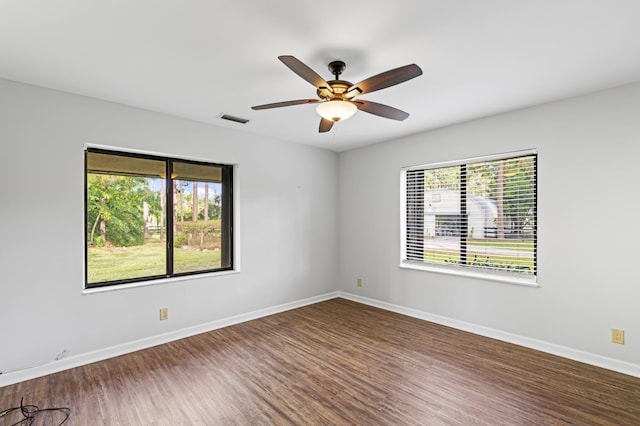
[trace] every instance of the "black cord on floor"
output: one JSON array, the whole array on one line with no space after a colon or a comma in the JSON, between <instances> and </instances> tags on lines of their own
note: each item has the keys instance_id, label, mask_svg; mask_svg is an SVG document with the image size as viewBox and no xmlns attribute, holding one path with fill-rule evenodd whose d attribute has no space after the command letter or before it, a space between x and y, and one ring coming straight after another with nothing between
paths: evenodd
<instances>
[{"instance_id":1,"label":"black cord on floor","mask_svg":"<svg viewBox=\"0 0 640 426\"><path fill-rule=\"evenodd\" d=\"M65 423L70 416L71 411L70 408L65 407L53 408L44 408L42 409L35 405L24 405L23 401L24 397L20 400L20 406L4 409L0 411L0 418L16 411L20 411L23 418L12 424L11 426L26 425L32 425L35 420L44 413L49 412L61 412L66 417L57 425L59 426Z\"/></svg>"}]
</instances>

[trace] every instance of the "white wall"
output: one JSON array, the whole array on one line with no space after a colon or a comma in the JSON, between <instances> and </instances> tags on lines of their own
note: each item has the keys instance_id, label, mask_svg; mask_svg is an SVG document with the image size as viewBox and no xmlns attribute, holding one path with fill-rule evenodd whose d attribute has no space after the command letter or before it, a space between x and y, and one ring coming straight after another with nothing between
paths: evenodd
<instances>
[{"instance_id":1,"label":"white wall","mask_svg":"<svg viewBox=\"0 0 640 426\"><path fill-rule=\"evenodd\" d=\"M336 290L337 241L337 153L266 139L254 135L92 99L0 80L0 372L49 362L65 348L71 357L234 316L322 295ZM241 273L215 277L197 278L138 288L83 295L84 143L92 143L239 164L238 176L241 237ZM169 320L159 322L159 307L169 307Z\"/></svg>"},{"instance_id":2,"label":"white wall","mask_svg":"<svg viewBox=\"0 0 640 426\"><path fill-rule=\"evenodd\" d=\"M339 207L340 289L353 295L478 328L542 347L553 347L582 359L593 358L623 370L640 372L640 280L638 276L640 229L638 225L638 189L640 185L640 83L576 98L457 125L344 153L339 156L340 182ZM401 167L468 158L537 147L539 154L539 289L400 268L399 181ZM626 345L610 344L610 328L623 328L626 333ZM363 278L363 287L356 287L356 278Z\"/></svg>"},{"instance_id":3,"label":"white wall","mask_svg":"<svg viewBox=\"0 0 640 426\"><path fill-rule=\"evenodd\" d=\"M49 362L64 349L71 350L67 357L91 360L92 354L157 336L341 290L343 295L444 319L522 338L525 343L540 342L601 359L616 361L640 372L640 284L636 276L640 227L635 226L640 135L640 84L629 86L455 126L340 154L261 138L257 136L110 103L0 80L0 372ZM83 296L83 144L92 143L239 164L242 273L189 280ZM539 156L539 289L399 268L399 170L403 166L459 159L537 147ZM626 345L609 343L611 327L626 329ZM169 306L169 321L158 321L158 308ZM2 375L0 386L16 379ZM363 278L363 288L356 287L356 278Z\"/></svg>"}]
</instances>

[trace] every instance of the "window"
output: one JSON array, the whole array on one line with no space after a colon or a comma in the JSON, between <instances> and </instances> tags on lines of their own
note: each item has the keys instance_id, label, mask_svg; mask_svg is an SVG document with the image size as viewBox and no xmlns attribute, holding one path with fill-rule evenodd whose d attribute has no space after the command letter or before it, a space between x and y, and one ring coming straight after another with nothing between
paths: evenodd
<instances>
[{"instance_id":1,"label":"window","mask_svg":"<svg viewBox=\"0 0 640 426\"><path fill-rule=\"evenodd\" d=\"M233 269L232 248L233 166L92 148L87 148L85 155L85 227L86 231L85 272L85 288L91 288L170 277Z\"/></svg>"},{"instance_id":2,"label":"window","mask_svg":"<svg viewBox=\"0 0 640 426\"><path fill-rule=\"evenodd\" d=\"M401 172L402 191L401 212L402 221L401 262L402 267L474 276L526 284L536 284L537 276L537 154L534 150L457 162L403 168Z\"/></svg>"}]
</instances>

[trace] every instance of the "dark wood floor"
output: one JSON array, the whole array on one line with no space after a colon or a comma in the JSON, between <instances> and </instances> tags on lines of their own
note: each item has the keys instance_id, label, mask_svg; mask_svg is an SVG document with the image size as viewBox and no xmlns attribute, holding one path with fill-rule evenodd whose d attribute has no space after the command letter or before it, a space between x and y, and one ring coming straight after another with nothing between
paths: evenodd
<instances>
[{"instance_id":1,"label":"dark wood floor","mask_svg":"<svg viewBox=\"0 0 640 426\"><path fill-rule=\"evenodd\" d=\"M411 424L440 425L640 425L640 379L494 340L481 337L342 299L328 301L237 325L44 377L0 388L0 410L20 404L20 398L41 408L63 406L71 408L71 416L65 425L200 425L321 424L396 425ZM5 416L0 425L15 423L16 417Z\"/></svg>"}]
</instances>

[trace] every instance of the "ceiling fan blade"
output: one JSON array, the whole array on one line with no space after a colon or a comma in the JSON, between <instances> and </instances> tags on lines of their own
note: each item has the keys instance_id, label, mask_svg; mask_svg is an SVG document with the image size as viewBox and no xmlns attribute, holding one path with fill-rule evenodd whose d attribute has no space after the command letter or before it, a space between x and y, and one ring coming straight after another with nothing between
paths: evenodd
<instances>
[{"instance_id":1,"label":"ceiling fan blade","mask_svg":"<svg viewBox=\"0 0 640 426\"><path fill-rule=\"evenodd\" d=\"M422 75L422 70L417 64L410 64L378 74L362 81L350 87L347 91L347 96L352 97L360 94L369 93L392 86Z\"/></svg>"},{"instance_id":2,"label":"ceiling fan blade","mask_svg":"<svg viewBox=\"0 0 640 426\"><path fill-rule=\"evenodd\" d=\"M386 105L369 101L359 100L352 101L357 104L359 110L375 115L386 118L395 120L402 121L409 117L409 113L400 110Z\"/></svg>"},{"instance_id":3,"label":"ceiling fan blade","mask_svg":"<svg viewBox=\"0 0 640 426\"><path fill-rule=\"evenodd\" d=\"M324 118L321 118L320 124L319 127L319 132L321 133L330 131L334 123L334 121L328 120Z\"/></svg>"},{"instance_id":4,"label":"ceiling fan blade","mask_svg":"<svg viewBox=\"0 0 640 426\"><path fill-rule=\"evenodd\" d=\"M332 91L331 86L319 75L313 70L305 64L293 56L288 55L284 55L277 58L281 61L294 72L317 88L325 87Z\"/></svg>"},{"instance_id":5,"label":"ceiling fan blade","mask_svg":"<svg viewBox=\"0 0 640 426\"><path fill-rule=\"evenodd\" d=\"M258 110L274 108L290 106L303 104L307 104L320 102L320 99L303 99L299 100L296 100L280 102L273 103L255 106L250 107L254 110Z\"/></svg>"}]
</instances>

